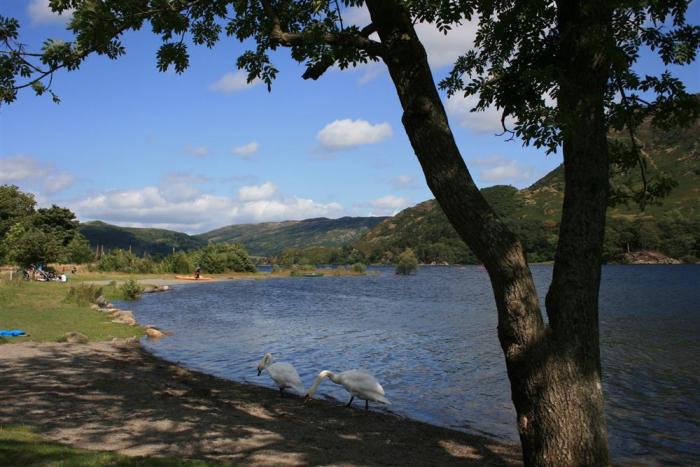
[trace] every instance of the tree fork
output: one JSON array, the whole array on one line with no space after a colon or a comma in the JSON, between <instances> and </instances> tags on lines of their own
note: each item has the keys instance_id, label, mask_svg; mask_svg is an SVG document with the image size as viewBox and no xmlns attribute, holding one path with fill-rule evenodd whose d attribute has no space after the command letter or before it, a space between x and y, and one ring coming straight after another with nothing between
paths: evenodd
<instances>
[{"instance_id":1,"label":"tree fork","mask_svg":"<svg viewBox=\"0 0 700 467\"><path fill-rule=\"evenodd\" d=\"M575 322L569 329L568 324L545 329L535 288L522 245L492 210L477 188L456 145L427 61L427 55L415 32L409 13L396 1L367 0L367 5L382 42L388 49L384 59L396 88L404 112L402 121L430 188L452 225L484 264L489 273L498 311L498 335L506 360L513 401L516 409L524 459L527 465L607 464L607 443L601 390L597 330L597 286L600 277L599 252L603 238L591 230L593 248L583 243L582 254L589 258L579 266L571 263L568 248L582 239L569 231L586 230L586 221L577 220L576 211L591 191L600 192L601 156L595 158L596 170L583 182L587 187L582 193L578 180L567 186L567 192L576 202L565 202L564 211L568 212L562 233L566 238L560 245L556 277L574 278L583 268L586 277L576 290L586 289L586 298L596 297L586 308L586 330L581 333ZM553 281L550 296L557 296L567 309L575 309L579 299L565 290L566 282ZM607 199L607 193L596 197L585 209L590 211L594 223L600 219L600 202ZM569 169L577 179L582 168L573 162ZM574 141L579 154L587 146ZM580 346L573 345L566 340L573 335ZM598 131L601 121L595 119L594 131ZM603 182L607 187L607 165ZM598 267L597 275L590 269ZM567 146L565 154L572 153Z\"/></svg>"}]
</instances>

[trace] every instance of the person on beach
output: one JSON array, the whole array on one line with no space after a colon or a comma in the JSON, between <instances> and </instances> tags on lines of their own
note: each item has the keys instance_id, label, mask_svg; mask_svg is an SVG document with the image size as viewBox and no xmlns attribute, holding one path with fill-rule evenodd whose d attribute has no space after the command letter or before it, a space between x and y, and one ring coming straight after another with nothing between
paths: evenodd
<instances>
[{"instance_id":1,"label":"person on beach","mask_svg":"<svg viewBox=\"0 0 700 467\"><path fill-rule=\"evenodd\" d=\"M199 280L201 272L201 267L198 265L195 270L194 273L194 278Z\"/></svg>"}]
</instances>

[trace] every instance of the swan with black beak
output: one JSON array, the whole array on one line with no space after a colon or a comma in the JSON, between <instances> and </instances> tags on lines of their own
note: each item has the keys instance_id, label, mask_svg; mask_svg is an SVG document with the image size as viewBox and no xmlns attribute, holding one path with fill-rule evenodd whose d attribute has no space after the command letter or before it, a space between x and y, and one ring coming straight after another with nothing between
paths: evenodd
<instances>
[{"instance_id":1,"label":"swan with black beak","mask_svg":"<svg viewBox=\"0 0 700 467\"><path fill-rule=\"evenodd\" d=\"M281 397L284 397L284 389L293 389L300 394L304 394L304 387L296 370L292 364L284 362L275 362L271 354L266 352L257 367L259 377L265 369L279 388Z\"/></svg>"}]
</instances>

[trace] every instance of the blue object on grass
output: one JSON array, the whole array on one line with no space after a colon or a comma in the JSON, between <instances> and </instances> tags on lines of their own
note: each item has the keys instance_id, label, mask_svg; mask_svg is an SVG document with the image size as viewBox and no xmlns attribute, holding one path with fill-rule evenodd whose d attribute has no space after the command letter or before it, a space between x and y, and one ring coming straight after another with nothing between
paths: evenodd
<instances>
[{"instance_id":1,"label":"blue object on grass","mask_svg":"<svg viewBox=\"0 0 700 467\"><path fill-rule=\"evenodd\" d=\"M26 335L25 331L16 329L18 330L0 330L0 336L7 337L11 337L22 336Z\"/></svg>"}]
</instances>

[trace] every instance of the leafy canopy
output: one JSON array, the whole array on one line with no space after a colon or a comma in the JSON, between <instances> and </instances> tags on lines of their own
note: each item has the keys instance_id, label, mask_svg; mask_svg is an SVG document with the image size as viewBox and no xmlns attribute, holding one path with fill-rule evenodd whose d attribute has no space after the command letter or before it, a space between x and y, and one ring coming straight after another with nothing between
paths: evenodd
<instances>
[{"instance_id":1,"label":"leafy canopy","mask_svg":"<svg viewBox=\"0 0 700 467\"><path fill-rule=\"evenodd\" d=\"M369 38L376 29L372 23L362 27L342 23L343 7L363 6L363 0L50 0L50 7L57 12L74 11L68 27L74 34L74 42L46 40L40 52L29 52L19 39L19 23L13 18L0 17L0 102L11 103L21 88L30 87L38 94L50 93L57 102L50 80L57 69L75 70L91 52L114 59L127 52L120 39L125 32L149 27L163 41L157 53L157 66L162 72L172 67L180 74L189 66L189 46L213 46L223 36L234 37L249 47L237 56L237 66L248 71L248 81L259 78L270 87L278 72L269 55L280 46L289 47L294 60L308 65L303 77L316 79L335 63L342 69L372 60L391 59L389 46ZM416 22L431 22L444 32L464 21L478 20L475 45L457 60L452 71L439 85L450 94L478 95L477 111L494 105L502 111L504 132L553 153L561 144L566 117L556 102L559 90L559 72L568 52L562 42L559 27L560 5L556 2L540 0L401 0ZM686 22L689 0L614 0L604 3L610 12L610 33L591 46L609 66L608 81L604 96L608 127L627 136L615 139L610 146L615 171L626 171L638 164L644 184L642 190L613 190L612 202L635 200L642 206L667 194L675 183L659 174L648 179L646 161L635 137L635 129L646 117L659 127L689 124L700 116L700 103L686 92L684 84L667 70L657 75L641 75L634 70L642 49L653 50L664 65L687 65L695 61L700 41L700 27ZM512 117L515 123L508 129L505 117Z\"/></svg>"},{"instance_id":2,"label":"leafy canopy","mask_svg":"<svg viewBox=\"0 0 700 467\"><path fill-rule=\"evenodd\" d=\"M695 60L700 42L700 27L687 23L686 16L690 0L616 0L607 2L611 15L608 37L600 37L598 43L588 45L596 49L597 58L609 62L604 100L608 128L619 134L609 144L614 172L623 172L638 164L643 181L642 189L635 192L626 187L613 187L612 203L633 200L642 206L666 195L675 184L672 180L658 173L654 179L647 179L647 162L635 134L636 128L646 119L651 119L652 124L663 129L675 126L688 126L700 116L700 104L697 98L687 93L684 84L666 69L658 75L640 74L634 70L642 49L654 52L665 67L672 65L689 65ZM562 40L558 17L561 9L556 1L475 1L462 13L465 18L476 18L479 24L474 47L459 58L449 75L439 85L451 95L461 93L480 97L476 109L485 109L492 104L501 109L504 133L520 138L526 143L545 148L549 154L561 145L567 117L556 103L559 91L561 69L569 54ZM510 115L515 122L510 129L505 121Z\"/></svg>"},{"instance_id":3,"label":"leafy canopy","mask_svg":"<svg viewBox=\"0 0 700 467\"><path fill-rule=\"evenodd\" d=\"M78 232L78 222L73 211L54 205L49 208L35 209L36 203L32 194L23 192L15 185L0 185L0 262L5 260L24 266L32 263L60 261L83 262L88 261L93 257L87 240Z\"/></svg>"}]
</instances>

